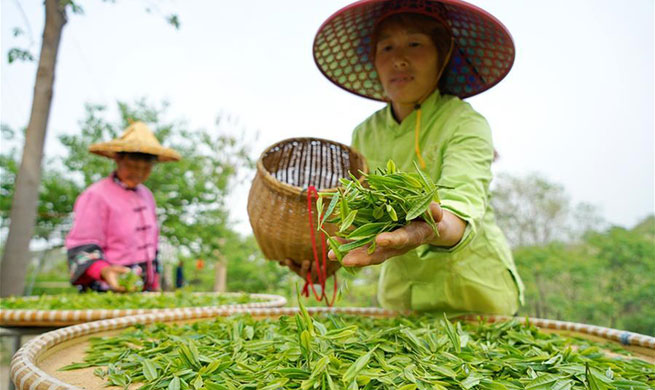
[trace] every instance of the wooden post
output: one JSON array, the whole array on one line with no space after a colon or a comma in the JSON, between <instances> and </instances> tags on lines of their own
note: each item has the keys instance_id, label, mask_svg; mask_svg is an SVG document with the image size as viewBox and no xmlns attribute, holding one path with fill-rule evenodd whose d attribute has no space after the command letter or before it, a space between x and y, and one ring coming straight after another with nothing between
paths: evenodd
<instances>
[{"instance_id":1,"label":"wooden post","mask_svg":"<svg viewBox=\"0 0 655 390\"><path fill-rule=\"evenodd\" d=\"M217 248L214 252L215 256L216 254L215 271L214 292L226 292L227 268L227 260Z\"/></svg>"}]
</instances>

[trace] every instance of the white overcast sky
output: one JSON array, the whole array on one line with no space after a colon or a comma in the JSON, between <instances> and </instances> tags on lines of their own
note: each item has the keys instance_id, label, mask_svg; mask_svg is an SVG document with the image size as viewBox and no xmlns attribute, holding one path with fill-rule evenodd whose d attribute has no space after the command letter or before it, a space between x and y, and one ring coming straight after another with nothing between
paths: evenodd
<instances>
[{"instance_id":1,"label":"white overcast sky","mask_svg":"<svg viewBox=\"0 0 655 390\"><path fill-rule=\"evenodd\" d=\"M48 156L61 152L56 135L78 131L85 101L113 106L117 100L130 102L145 96L152 102L171 101L170 117L187 119L192 128L212 128L216 116L222 112L238 117L241 125L260 136L251 142L254 157L270 144L289 137L312 136L350 143L351 129L382 105L347 93L327 82L313 63L311 47L315 31L328 16L351 1L342 0L160 1L117 0L115 5L97 0L79 0L86 14L70 16L61 42L46 148ZM476 0L471 2L491 12L507 26L515 40L517 54L513 69L499 85L477 97L467 99L491 124L495 145L501 156L493 171L523 175L534 171L563 186L575 202L588 202L597 206L605 220L628 227L655 211L653 0L562 0L540 1L512 0ZM28 124L36 67L36 63L7 63L6 54L9 48L29 44L25 37L13 38L12 28L31 29L34 53L39 51L44 15L42 0L0 0L2 47L1 80L1 121L17 129ZM248 231L246 209L247 183L232 196L232 217L241 231ZM149 4L159 4L163 13L176 12L181 19L179 32L164 22L162 16L143 12Z\"/></svg>"}]
</instances>

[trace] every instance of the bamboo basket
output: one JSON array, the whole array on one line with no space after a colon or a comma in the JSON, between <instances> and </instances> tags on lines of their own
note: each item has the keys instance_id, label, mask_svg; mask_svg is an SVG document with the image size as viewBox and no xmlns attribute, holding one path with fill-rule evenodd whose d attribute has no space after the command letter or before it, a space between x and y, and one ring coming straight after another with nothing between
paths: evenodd
<instances>
[{"instance_id":1,"label":"bamboo basket","mask_svg":"<svg viewBox=\"0 0 655 390\"><path fill-rule=\"evenodd\" d=\"M307 189L311 184L319 191L336 191L340 178L349 177L349 172L361 179L360 172L367 172L365 160L362 155L345 145L332 141L315 138L291 138L272 145L263 152L257 163L257 171L250 190L247 207L251 226L256 239L265 257L277 261L288 259L298 262L313 258L307 208ZM315 225L317 222L317 214L314 202L312 202L312 216ZM337 230L335 226L327 224L325 228L330 234Z\"/></svg>"},{"instance_id":2,"label":"bamboo basket","mask_svg":"<svg viewBox=\"0 0 655 390\"><path fill-rule=\"evenodd\" d=\"M48 327L73 325L92 321L144 314L165 312L176 308L139 309L99 309L77 310L40 310L18 309L0 309L0 326L27 327ZM216 307L227 308L258 308L281 307L287 304L287 299L279 295L265 294L246 294L250 297L261 301L238 304L227 304ZM192 293L196 295L220 295L226 297L239 297L242 293ZM188 307L189 310L201 310L211 307ZM170 294L170 293L145 292L149 295ZM27 298L38 299L41 297L35 296Z\"/></svg>"},{"instance_id":3,"label":"bamboo basket","mask_svg":"<svg viewBox=\"0 0 655 390\"><path fill-rule=\"evenodd\" d=\"M162 313L131 316L80 324L42 334L26 343L14 356L11 362L10 374L13 382L18 390L76 390L86 388L104 388L104 382L93 375L93 368L85 368L73 371L58 371L58 369L75 361L81 361L90 337L99 337L113 335L124 329L134 325L158 322L179 323L230 315L237 313L249 313L256 318L276 318L282 315L293 315L298 312L298 308L217 308L172 309ZM527 321L543 330L562 333L568 336L579 336L598 341L611 341L620 343L635 356L646 361L655 362L655 338L639 334L595 326L569 322L530 318L516 318L520 321ZM329 313L357 315L375 317L388 317L407 314L378 308L366 307L311 307L307 309L312 316ZM493 316L482 316L489 322L507 321L513 317ZM477 321L481 316L461 316L459 320L470 321Z\"/></svg>"}]
</instances>

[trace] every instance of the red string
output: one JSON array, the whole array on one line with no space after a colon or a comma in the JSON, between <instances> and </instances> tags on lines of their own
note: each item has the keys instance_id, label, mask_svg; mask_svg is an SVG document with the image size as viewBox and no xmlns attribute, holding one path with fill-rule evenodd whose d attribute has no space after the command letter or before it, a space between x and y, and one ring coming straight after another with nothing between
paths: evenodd
<instances>
[{"instance_id":1,"label":"red string","mask_svg":"<svg viewBox=\"0 0 655 390\"><path fill-rule=\"evenodd\" d=\"M328 300L325 291L327 275L327 267L326 244L325 234L321 231L320 236L321 243L322 265L319 261L315 236L314 231L314 226L312 216L312 204L313 196L316 200L318 197L318 192L314 186L309 186L307 194L307 205L309 222L310 234L314 259L314 267L318 277L318 281L321 287L321 296L317 293L312 280L311 272L307 273L305 284L302 291L302 295L306 297L310 296L309 291L310 287L317 301L325 300L327 305L331 307L333 305L336 298L337 286L337 277L335 273L334 280L333 295L331 301ZM320 209L319 211L319 220L320 218Z\"/></svg>"}]
</instances>

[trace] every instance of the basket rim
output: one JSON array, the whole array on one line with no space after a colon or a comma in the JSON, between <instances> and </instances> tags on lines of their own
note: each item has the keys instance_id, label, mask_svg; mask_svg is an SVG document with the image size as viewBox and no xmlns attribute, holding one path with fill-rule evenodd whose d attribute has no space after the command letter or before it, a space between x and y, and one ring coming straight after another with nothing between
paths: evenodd
<instances>
[{"instance_id":1,"label":"basket rim","mask_svg":"<svg viewBox=\"0 0 655 390\"><path fill-rule=\"evenodd\" d=\"M244 313L256 316L269 317L285 315L293 315L300 312L299 307L263 308L196 308L172 309L162 313L144 314L103 320L70 326L45 333L27 342L11 359L10 377L18 390L31 389L61 389L76 390L81 388L63 382L40 369L37 365L40 356L51 348L66 341L96 333L113 330L120 330L136 324L149 324L155 322L167 322L214 318L218 316L226 317L235 314ZM453 317L463 321L475 321L481 318L493 323L515 319L521 322L527 321L540 328L567 331L573 331L619 342L624 345L645 347L650 350L655 350L655 337L592 325L571 322L525 317L515 317L499 315L470 314ZM350 314L376 317L387 317L412 314L410 311L396 311L374 307L308 307L307 311L312 315L325 314Z\"/></svg>"},{"instance_id":2,"label":"basket rim","mask_svg":"<svg viewBox=\"0 0 655 390\"><path fill-rule=\"evenodd\" d=\"M261 173L265 184L270 187L278 190L289 195L300 195L306 192L308 188L303 188L285 183L276 179L263 165L263 158L274 148L279 146L296 140L300 141L304 141L308 140L313 141L319 141L339 146L357 155L361 160L363 165L361 171L368 174L368 166L365 158L360 152L349 146L339 142L322 138L312 137L292 137L276 142L265 149L260 155L257 161L257 173ZM325 189L318 189L322 192L336 192L338 187L332 187ZM357 179L362 184L364 177L363 175Z\"/></svg>"}]
</instances>

